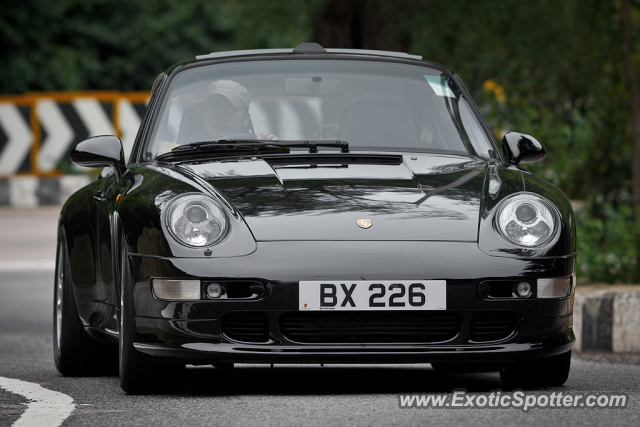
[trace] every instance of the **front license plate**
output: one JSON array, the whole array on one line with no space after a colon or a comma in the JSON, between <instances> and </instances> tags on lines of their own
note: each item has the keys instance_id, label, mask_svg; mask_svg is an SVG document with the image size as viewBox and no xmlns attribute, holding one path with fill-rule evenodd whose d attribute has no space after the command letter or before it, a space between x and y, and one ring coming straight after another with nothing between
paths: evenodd
<instances>
[{"instance_id":1,"label":"front license plate","mask_svg":"<svg viewBox=\"0 0 640 427\"><path fill-rule=\"evenodd\" d=\"M411 280L407 281L299 281L299 310L368 310L446 310L446 280Z\"/></svg>"}]
</instances>

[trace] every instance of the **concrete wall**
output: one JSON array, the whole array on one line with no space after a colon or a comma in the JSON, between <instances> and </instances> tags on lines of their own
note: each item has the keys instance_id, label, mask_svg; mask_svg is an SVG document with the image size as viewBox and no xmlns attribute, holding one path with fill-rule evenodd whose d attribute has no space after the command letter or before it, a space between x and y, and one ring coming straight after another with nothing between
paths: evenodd
<instances>
[{"instance_id":1,"label":"concrete wall","mask_svg":"<svg viewBox=\"0 0 640 427\"><path fill-rule=\"evenodd\" d=\"M621 353L640 353L640 286L578 286L574 306L574 330L577 339L575 349L577 351L594 350Z\"/></svg>"},{"instance_id":2,"label":"concrete wall","mask_svg":"<svg viewBox=\"0 0 640 427\"><path fill-rule=\"evenodd\" d=\"M79 189L91 182L95 178L85 175L70 175L55 177L39 177L31 175L17 175L9 178L0 178L0 206L7 206L25 208L43 206L53 206L63 204L69 196Z\"/></svg>"}]
</instances>

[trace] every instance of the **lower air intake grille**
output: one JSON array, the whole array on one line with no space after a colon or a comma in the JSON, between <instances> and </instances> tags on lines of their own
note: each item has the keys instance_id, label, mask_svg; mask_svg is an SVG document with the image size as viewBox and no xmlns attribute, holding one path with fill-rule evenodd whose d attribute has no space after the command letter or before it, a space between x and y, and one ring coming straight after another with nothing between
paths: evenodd
<instances>
[{"instance_id":1,"label":"lower air intake grille","mask_svg":"<svg viewBox=\"0 0 640 427\"><path fill-rule=\"evenodd\" d=\"M505 338L514 331L516 322L516 317L512 312L504 311L491 311L473 314L470 329L470 336L472 340L479 341L490 341Z\"/></svg>"},{"instance_id":2,"label":"lower air intake grille","mask_svg":"<svg viewBox=\"0 0 640 427\"><path fill-rule=\"evenodd\" d=\"M224 315L221 322L222 332L228 337L236 341L251 342L267 342L269 329L268 326L268 318L266 313L254 312L232 312Z\"/></svg>"},{"instance_id":3,"label":"lower air intake grille","mask_svg":"<svg viewBox=\"0 0 640 427\"><path fill-rule=\"evenodd\" d=\"M379 343L440 342L450 340L458 334L461 324L461 318L458 314L449 312L438 313L386 312L302 312L283 314L280 318L280 331L289 341L304 343Z\"/></svg>"}]
</instances>

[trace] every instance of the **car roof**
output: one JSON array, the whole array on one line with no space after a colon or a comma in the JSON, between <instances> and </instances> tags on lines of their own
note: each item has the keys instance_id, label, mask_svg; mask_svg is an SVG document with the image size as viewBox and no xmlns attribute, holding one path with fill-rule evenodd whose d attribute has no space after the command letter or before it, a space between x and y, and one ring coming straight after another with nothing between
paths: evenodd
<instances>
[{"instance_id":1,"label":"car roof","mask_svg":"<svg viewBox=\"0 0 640 427\"><path fill-rule=\"evenodd\" d=\"M401 58L408 59L421 60L423 56L399 52L376 50L324 48L320 45L316 43L301 43L295 48L271 49L265 49L243 50L215 52L203 55L196 56L196 60L213 59L231 57L236 57L260 55L291 54L316 54L320 53L337 54L359 55Z\"/></svg>"}]
</instances>

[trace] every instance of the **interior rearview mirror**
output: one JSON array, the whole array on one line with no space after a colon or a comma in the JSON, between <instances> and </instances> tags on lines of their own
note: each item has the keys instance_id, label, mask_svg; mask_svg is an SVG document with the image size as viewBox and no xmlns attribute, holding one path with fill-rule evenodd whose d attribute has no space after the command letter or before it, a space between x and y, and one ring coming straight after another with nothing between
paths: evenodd
<instances>
[{"instance_id":1,"label":"interior rearview mirror","mask_svg":"<svg viewBox=\"0 0 640 427\"><path fill-rule=\"evenodd\" d=\"M344 95L343 81L339 79L329 79L316 76L309 78L287 78L285 84L285 92L287 95L308 96L340 96Z\"/></svg>"}]
</instances>

